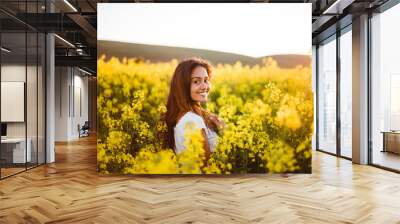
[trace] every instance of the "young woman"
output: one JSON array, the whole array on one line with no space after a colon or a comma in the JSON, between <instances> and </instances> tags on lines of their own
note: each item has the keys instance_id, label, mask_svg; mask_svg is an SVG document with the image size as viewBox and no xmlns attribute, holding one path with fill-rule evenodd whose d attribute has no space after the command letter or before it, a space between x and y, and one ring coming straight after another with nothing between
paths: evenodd
<instances>
[{"instance_id":1,"label":"young woman","mask_svg":"<svg viewBox=\"0 0 400 224\"><path fill-rule=\"evenodd\" d=\"M215 115L202 108L201 104L207 102L209 92L211 88L210 80L212 75L212 67L210 63L202 59L196 58L191 58L186 60L181 61L176 68L172 78L167 105L167 110L165 118L167 126L167 130L166 141L167 147L174 149L177 154L185 150L184 140L186 124L191 122L201 130L204 140L204 148L206 159L208 159L210 155L215 149L217 137L216 131L224 126L223 122Z\"/></svg>"}]
</instances>

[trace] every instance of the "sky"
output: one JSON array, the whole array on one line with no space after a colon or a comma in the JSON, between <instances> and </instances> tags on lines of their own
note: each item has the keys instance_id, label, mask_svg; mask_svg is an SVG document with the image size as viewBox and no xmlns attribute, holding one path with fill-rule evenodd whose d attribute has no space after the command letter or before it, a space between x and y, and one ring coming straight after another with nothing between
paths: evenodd
<instances>
[{"instance_id":1,"label":"sky","mask_svg":"<svg viewBox=\"0 0 400 224\"><path fill-rule=\"evenodd\" d=\"M187 4L181 3L138 3L134 4L124 3L98 3L98 40L118 41L122 42L193 48L211 50L233 53L256 57L278 54L311 54L311 3L304 4L250 3L223 3L217 4L191 3Z\"/></svg>"}]
</instances>

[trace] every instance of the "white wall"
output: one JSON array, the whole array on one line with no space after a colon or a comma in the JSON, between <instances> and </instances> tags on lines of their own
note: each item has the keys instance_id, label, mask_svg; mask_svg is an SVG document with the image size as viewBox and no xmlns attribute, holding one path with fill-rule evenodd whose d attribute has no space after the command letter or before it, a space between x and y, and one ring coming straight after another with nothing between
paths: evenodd
<instances>
[{"instance_id":1,"label":"white wall","mask_svg":"<svg viewBox=\"0 0 400 224\"><path fill-rule=\"evenodd\" d=\"M78 128L78 124L83 125L88 119L88 78L82 75L85 75L75 68L69 67L56 67L56 89L55 100L56 114L55 112L56 120L56 135L55 137L56 141L67 141L79 138Z\"/></svg>"},{"instance_id":2,"label":"white wall","mask_svg":"<svg viewBox=\"0 0 400 224\"><path fill-rule=\"evenodd\" d=\"M26 69L25 64L23 65L15 65L17 64L11 65L3 64L1 67L1 81L18 81L25 82ZM7 136L10 137L25 137L25 122L7 122ZM30 66L27 67L28 73L32 71L33 69L37 69ZM35 94L31 93L27 93L28 97L31 96L36 96L36 92ZM7 108L0 108L3 110L7 110Z\"/></svg>"},{"instance_id":3,"label":"white wall","mask_svg":"<svg viewBox=\"0 0 400 224\"><path fill-rule=\"evenodd\" d=\"M68 95L70 82L69 68L65 67L56 67L55 70L55 141L68 141L68 131L69 127L68 123L69 115L69 97Z\"/></svg>"},{"instance_id":4,"label":"white wall","mask_svg":"<svg viewBox=\"0 0 400 224\"><path fill-rule=\"evenodd\" d=\"M26 69L25 65L4 65L4 63L1 67L1 81L18 81L25 82ZM25 137L25 123L23 122L7 122L7 136L10 137ZM7 108L0 108L3 110L7 110ZM33 69L30 67L28 67L28 70Z\"/></svg>"},{"instance_id":5,"label":"white wall","mask_svg":"<svg viewBox=\"0 0 400 224\"><path fill-rule=\"evenodd\" d=\"M26 83L26 105L21 108L24 114L26 109L26 121L20 122L7 122L7 137L12 138L23 138L27 136L31 143L32 161L35 162L38 157L40 163L44 163L45 144L44 139L45 130L44 129L45 122L44 117L44 79L44 75L42 72L42 67L39 65L38 67L30 65L27 66L19 64L2 64L1 69L2 82L10 81L13 82L17 81ZM12 114L11 108L4 107L0 109ZM2 98L7 97L7 95L2 95ZM25 79L27 76L27 82Z\"/></svg>"},{"instance_id":6,"label":"white wall","mask_svg":"<svg viewBox=\"0 0 400 224\"><path fill-rule=\"evenodd\" d=\"M1 77L2 81L25 81L25 75L26 73L25 68L25 64L23 65L11 65L3 64L1 67ZM29 66L28 65L28 70L33 68Z\"/></svg>"},{"instance_id":7,"label":"white wall","mask_svg":"<svg viewBox=\"0 0 400 224\"><path fill-rule=\"evenodd\" d=\"M71 135L75 137L78 137L79 133L78 132L78 124L83 125L85 121L88 121L88 78L86 77L82 77L80 71L77 76L77 70L74 70L74 84L73 82L74 88L73 96L74 102L74 106L72 116L73 117L72 122L72 126Z\"/></svg>"}]
</instances>

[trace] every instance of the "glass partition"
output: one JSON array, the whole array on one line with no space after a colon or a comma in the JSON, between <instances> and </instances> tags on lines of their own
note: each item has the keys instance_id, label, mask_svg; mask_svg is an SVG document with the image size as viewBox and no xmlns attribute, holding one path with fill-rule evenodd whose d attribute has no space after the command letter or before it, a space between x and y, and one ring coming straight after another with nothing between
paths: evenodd
<instances>
[{"instance_id":1,"label":"glass partition","mask_svg":"<svg viewBox=\"0 0 400 224\"><path fill-rule=\"evenodd\" d=\"M46 156L45 153L45 95L45 67L46 63L45 62L46 58L45 45L46 44L45 35L42 33L38 33L38 63L37 68L38 72L37 77L37 99L38 103L37 108L37 132L38 130L37 139L38 153L37 160L38 164L44 164Z\"/></svg>"},{"instance_id":2,"label":"glass partition","mask_svg":"<svg viewBox=\"0 0 400 224\"><path fill-rule=\"evenodd\" d=\"M342 31L340 38L340 102L340 145L341 143L340 149L341 155L348 158L352 158L352 38L351 25Z\"/></svg>"},{"instance_id":3,"label":"glass partition","mask_svg":"<svg viewBox=\"0 0 400 224\"><path fill-rule=\"evenodd\" d=\"M27 149L31 151L31 155L30 162L26 163L28 168L34 167L38 165L38 160L39 156L38 151L38 134L39 130L38 109L39 104L38 100L39 96L39 82L38 84L39 78L39 42L40 44L39 34L36 30L27 28L27 97L26 101L27 105L27 139L28 145ZM27 7L26 12L33 14L34 13L41 13L43 5L38 1L33 1L31 2L27 2ZM38 24L38 17L34 16L30 21L34 24Z\"/></svg>"},{"instance_id":4,"label":"glass partition","mask_svg":"<svg viewBox=\"0 0 400 224\"><path fill-rule=\"evenodd\" d=\"M38 61L37 50L37 45L38 37L36 32L28 32L27 35L27 83L27 96L26 100L27 106L26 108L27 112L27 144L28 142L27 150L31 151L29 159L27 165L28 168L33 167L37 165L38 149L37 133L38 131L37 126L38 128L38 109L37 105L38 91L37 85L38 75L38 69L37 65Z\"/></svg>"},{"instance_id":5,"label":"glass partition","mask_svg":"<svg viewBox=\"0 0 400 224\"><path fill-rule=\"evenodd\" d=\"M371 153L372 164L400 171L400 102L399 98L400 94L400 64L398 60L398 52L400 52L400 42L399 44L400 34L398 31L398 21L400 21L400 3L382 13L374 15L371 19L372 39L371 57L372 61L371 86L371 119L372 155Z\"/></svg>"},{"instance_id":6,"label":"glass partition","mask_svg":"<svg viewBox=\"0 0 400 224\"><path fill-rule=\"evenodd\" d=\"M318 51L318 121L318 149L327 152L336 154L336 36L333 36L319 46Z\"/></svg>"},{"instance_id":7,"label":"glass partition","mask_svg":"<svg viewBox=\"0 0 400 224\"><path fill-rule=\"evenodd\" d=\"M45 60L46 56L45 49L45 35L34 28L18 20L7 14L0 12L0 39L1 53L0 62L1 100L0 111L1 131L2 135L0 147L0 179L26 170L41 164L45 163ZM0 7L15 11L17 16L23 16L25 12L32 13L40 13L44 12L43 7L45 1L23 1L5 2L1 1Z\"/></svg>"},{"instance_id":8,"label":"glass partition","mask_svg":"<svg viewBox=\"0 0 400 224\"><path fill-rule=\"evenodd\" d=\"M1 45L2 49L1 64L1 114L2 132L1 148L2 166L1 175L4 177L26 170L26 162L30 162L31 155L31 151L27 151L26 132L26 112L25 108L26 90L26 76L27 72L26 61L27 57L26 50L26 32L10 33L3 33L1 35Z\"/></svg>"}]
</instances>

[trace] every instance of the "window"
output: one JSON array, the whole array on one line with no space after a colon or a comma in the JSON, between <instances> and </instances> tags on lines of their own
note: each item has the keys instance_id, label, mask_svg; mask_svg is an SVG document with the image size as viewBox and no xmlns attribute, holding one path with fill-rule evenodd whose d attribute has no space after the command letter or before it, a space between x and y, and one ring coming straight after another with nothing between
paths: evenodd
<instances>
[{"instance_id":1,"label":"window","mask_svg":"<svg viewBox=\"0 0 400 224\"><path fill-rule=\"evenodd\" d=\"M340 104L340 151L341 156L352 158L352 38L351 25L343 30L340 39Z\"/></svg>"},{"instance_id":2,"label":"window","mask_svg":"<svg viewBox=\"0 0 400 224\"><path fill-rule=\"evenodd\" d=\"M398 52L400 52L400 34L398 31L398 21L400 21L400 4L399 4L379 14L375 14L371 19L371 48L371 70L371 119L372 154L371 155L373 164L397 170L400 170L400 132L396 132L400 130L400 105L399 101L400 91L400 64L398 58Z\"/></svg>"},{"instance_id":3,"label":"window","mask_svg":"<svg viewBox=\"0 0 400 224\"><path fill-rule=\"evenodd\" d=\"M319 46L318 51L318 103L318 149L332 153L336 153L336 39L335 41L336 36L331 36L326 42Z\"/></svg>"}]
</instances>

